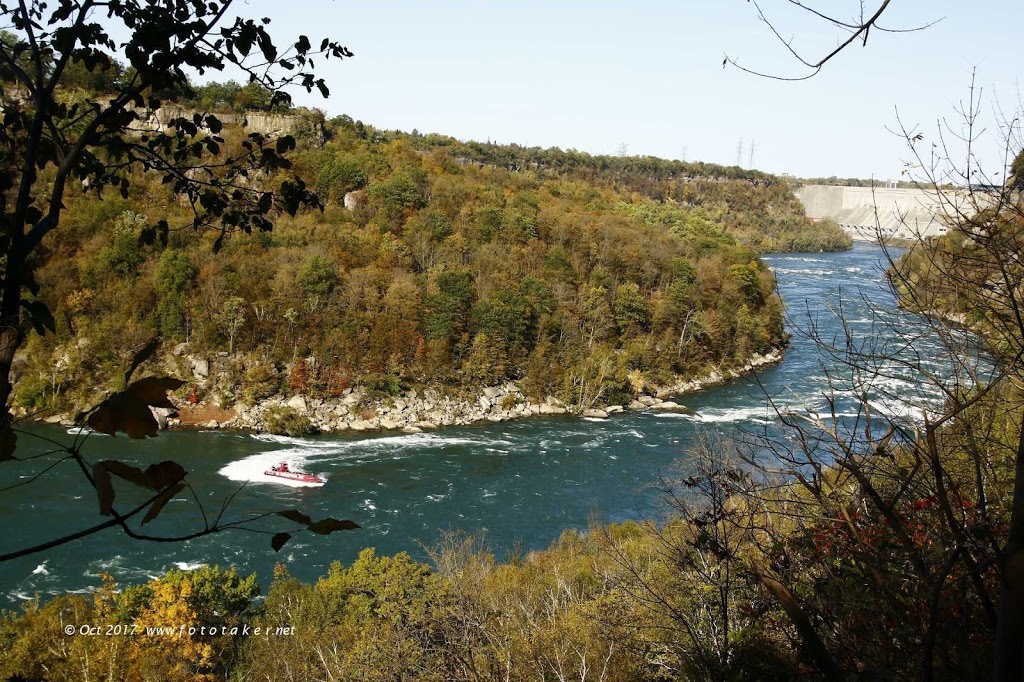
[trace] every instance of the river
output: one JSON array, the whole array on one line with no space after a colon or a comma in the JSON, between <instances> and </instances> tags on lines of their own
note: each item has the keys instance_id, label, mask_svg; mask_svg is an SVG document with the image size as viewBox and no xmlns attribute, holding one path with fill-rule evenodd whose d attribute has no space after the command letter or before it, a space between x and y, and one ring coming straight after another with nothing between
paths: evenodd
<instances>
[{"instance_id":1,"label":"river","mask_svg":"<svg viewBox=\"0 0 1024 682\"><path fill-rule=\"evenodd\" d=\"M817 346L796 334L781 364L758 372L763 389L748 376L680 399L695 415L630 412L599 421L568 417L533 418L411 435L389 434L294 439L233 432L168 432L146 442L92 435L83 450L90 460L117 458L143 465L171 458L183 465L207 510L215 516L223 500L238 488L238 472L259 472L280 460L330 478L321 488L297 488L265 483L248 485L234 498L225 518L248 513L297 508L316 518L330 516L355 520L363 529L324 537L301 533L275 555L266 536L243 532L226 532L178 544L142 543L110 529L77 542L0 565L0 607L11 607L33 596L88 590L98 584L101 572L111 572L120 583L140 582L175 567L185 568L211 563L257 572L265 587L276 562L284 562L295 576L310 581L325 573L332 561L350 562L362 547L375 547L379 553L408 552L420 558L445 528L482 532L499 555L513 548L544 549L566 528L585 528L591 518L615 521L660 513L659 476L686 462L688 448L701 429L729 431L761 425L769 419L763 392L789 396L793 403L821 404L825 380ZM841 297L853 335L872 333L869 305L891 311L896 305L884 282L881 248L858 242L850 252L829 254L773 254L764 258L777 273L780 292L795 323L817 312L819 329L825 336L839 332L838 321L828 311ZM0 552L28 546L97 522L96 501L73 462L63 462L31 484L2 492ZM146 529L153 534L183 532L202 523L193 502L180 495ZM0 489L25 480L49 459L7 463L0 466ZM44 453L48 444L23 434L17 454ZM67 443L74 437L63 429L33 426L34 433ZM116 481L119 504L128 505L135 493Z\"/></svg>"}]
</instances>

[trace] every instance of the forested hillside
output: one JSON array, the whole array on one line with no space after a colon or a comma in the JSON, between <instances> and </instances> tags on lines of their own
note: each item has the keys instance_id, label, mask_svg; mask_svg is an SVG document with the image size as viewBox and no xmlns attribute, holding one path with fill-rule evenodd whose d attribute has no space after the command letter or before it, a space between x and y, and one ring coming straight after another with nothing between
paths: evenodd
<instances>
[{"instance_id":1,"label":"forested hillside","mask_svg":"<svg viewBox=\"0 0 1024 682\"><path fill-rule=\"evenodd\" d=\"M414 135L411 140L418 150L445 149L461 162L502 167L514 171L533 170L544 176L576 178L629 193L636 193L661 203L678 204L699 210L699 215L719 224L740 243L750 246L761 252L780 251L834 251L848 249L851 244L850 237L831 221L815 223L807 219L802 205L793 193L792 181L759 171L699 162L688 162L645 156L596 156L574 150L527 148L515 144L501 145L490 143L462 142L440 135Z\"/></svg>"},{"instance_id":2,"label":"forested hillside","mask_svg":"<svg viewBox=\"0 0 1024 682\"><path fill-rule=\"evenodd\" d=\"M83 187L69 193L62 229L45 244L37 274L43 298L57 320L57 334L32 337L20 362L17 403L26 412L77 408L96 402L136 349L157 335L167 350L186 342L189 357L225 356L215 377L182 390L196 402L209 398L221 406L296 393L330 398L357 384L383 397L425 384L454 390L518 379L529 396L556 395L573 404L602 403L717 366L739 365L783 342L782 315L771 274L756 256L760 248L839 248L847 244L832 231L807 220L787 185L765 175L694 165L646 159L612 159L548 150L540 162L506 163L498 157L514 148L460 144L445 138L381 131L343 117L323 123L314 112L294 112L294 135L281 140L286 149L294 140L293 169L320 195L325 208L276 218L273 232L195 234L190 211L157 177L139 175L125 196L107 193L100 199ZM248 88L213 83L179 102L180 106L216 106L229 111L263 101ZM223 133L226 152L249 143L244 130L227 128ZM162 221L169 226L165 241L146 228ZM187 367L176 372L192 380Z\"/></svg>"},{"instance_id":3,"label":"forested hillside","mask_svg":"<svg viewBox=\"0 0 1024 682\"><path fill-rule=\"evenodd\" d=\"M1008 183L968 212L956 210L947 237L919 244L890 274L907 315L867 300L870 334L854 335L842 296L829 296L829 311L812 311L802 339L819 351L820 392L802 404L772 394L776 418L741 431L742 444L706 433L691 440L679 469L660 478L664 516L567 531L546 550L494 557L483 539L449 534L427 549L431 563L365 548L351 564L333 563L311 584L278 567L264 600L257 580L214 565L165 572L133 586L120 556L92 565L118 569L94 593L27 599L17 611L0 613L0 678L62 680L646 680L1018 680L1024 670L1024 224L1023 151ZM297 116L293 134L276 143L289 157L240 173L246 187L280 186L293 170L322 196L324 208L276 211L268 192L264 212L217 210L248 195L196 189L217 185L225 168L203 163L198 184L139 174L129 185L88 167L79 177L122 188L120 195L77 182L59 195L67 209L40 247L7 251L35 261L4 266L16 313L24 277L27 317L40 328L17 357L17 399L23 414L38 416L93 404L131 376L172 373L188 381L175 399L218 408L290 395L294 400L353 398L352 388L395 405L413 393L460 393L515 380L526 394L583 406L622 401L682 377L745 366L756 354L786 343L773 277L757 256L760 249L839 247L844 238L805 219L784 182L744 170L467 143L378 130L354 121L286 110L259 88L216 84L165 94L181 110L251 110ZM186 488L185 469L168 460L143 471L111 459L88 468L76 445L26 457L41 466L6 489L37 482L49 490L12 510L13 524L46 522L62 491L47 473L74 458L111 520L7 555L16 560L118 525L140 540L173 541L134 532L126 522L149 506L143 525ZM256 148L264 142L239 124L202 140L185 158ZM356 524L331 518L315 522L299 509L271 511L260 501L257 521L283 518L309 534ZM128 515L114 511L110 474L157 493ZM62 102L95 102L108 83L72 72L61 84ZM235 498L229 495L217 518L189 537L236 528L268 535L279 552L292 534L220 519ZM203 210L224 218L220 234L196 230ZM104 170L117 165L121 139L106 138ZM173 125L179 142L196 135L204 119ZM109 412L129 412L131 387L108 402ZM154 338L162 347L144 367L136 363ZM828 312L839 316L836 334L815 323ZM15 140L24 130L5 125L0 138ZM182 470L166 485L160 482L170 465ZM38 163L44 186L53 163ZM315 561L286 551L284 561Z\"/></svg>"}]
</instances>

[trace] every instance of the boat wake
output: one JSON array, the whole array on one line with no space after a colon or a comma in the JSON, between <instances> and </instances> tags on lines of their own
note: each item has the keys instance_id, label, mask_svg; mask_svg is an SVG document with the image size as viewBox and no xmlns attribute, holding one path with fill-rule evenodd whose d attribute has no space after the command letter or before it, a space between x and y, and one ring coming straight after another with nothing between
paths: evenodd
<instances>
[{"instance_id":1,"label":"boat wake","mask_svg":"<svg viewBox=\"0 0 1024 682\"><path fill-rule=\"evenodd\" d=\"M287 461L290 467L297 470L305 470L305 464L309 457L303 455L301 450L296 449L273 451L250 456L244 459L230 463L221 469L219 473L231 480L243 482L277 484L296 488L311 487L322 487L325 482L317 481L302 481L270 475L264 473L283 461Z\"/></svg>"},{"instance_id":2,"label":"boat wake","mask_svg":"<svg viewBox=\"0 0 1024 682\"><path fill-rule=\"evenodd\" d=\"M286 447L255 454L228 464L219 470L220 474L233 481L285 485L292 487L320 487L325 483L300 481L265 474L273 467L285 461L292 470L316 472L317 465L336 466L340 463L352 460L349 464L387 457L395 460L405 451L415 451L424 447L445 447L453 445L483 445L486 441L424 433L351 440L317 439L296 438L266 434L253 434L250 438L267 443L279 444Z\"/></svg>"}]
</instances>

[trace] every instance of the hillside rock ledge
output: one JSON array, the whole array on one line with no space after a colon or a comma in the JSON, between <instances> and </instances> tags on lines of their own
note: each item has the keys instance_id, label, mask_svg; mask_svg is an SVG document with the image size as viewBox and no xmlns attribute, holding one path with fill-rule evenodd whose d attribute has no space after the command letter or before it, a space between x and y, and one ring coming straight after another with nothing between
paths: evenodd
<instances>
[{"instance_id":1,"label":"hillside rock ledge","mask_svg":"<svg viewBox=\"0 0 1024 682\"><path fill-rule=\"evenodd\" d=\"M283 409L306 418L315 430L324 433L333 433L396 430L412 434L445 426L459 426L484 422L501 422L530 416L575 414L584 417L604 419L625 411L644 410L691 413L690 408L669 399L715 385L758 368L777 363L782 359L781 349L754 358L742 366L724 370L714 370L700 377L682 380L670 385L650 388L626 405L605 405L569 406L553 395L534 402L514 382L480 388L475 398L443 395L434 389L411 390L398 397L372 400L362 387L347 389L338 397L327 400L303 395L276 396L252 405L240 403L222 408L201 404L182 408L179 418L165 419L168 427L215 428L234 429L261 432L267 430L266 417Z\"/></svg>"}]
</instances>

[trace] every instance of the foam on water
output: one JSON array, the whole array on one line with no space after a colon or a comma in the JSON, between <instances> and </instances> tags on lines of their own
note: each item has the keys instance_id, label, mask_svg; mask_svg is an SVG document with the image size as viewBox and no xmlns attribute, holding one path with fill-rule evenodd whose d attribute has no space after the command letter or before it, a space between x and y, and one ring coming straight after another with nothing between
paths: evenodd
<instances>
[{"instance_id":1,"label":"foam on water","mask_svg":"<svg viewBox=\"0 0 1024 682\"><path fill-rule=\"evenodd\" d=\"M108 559L97 560L90 562L82 573L84 577L98 579L104 572L116 576L118 582L126 584L150 579L152 571L141 566L132 558L118 554Z\"/></svg>"},{"instance_id":2,"label":"foam on water","mask_svg":"<svg viewBox=\"0 0 1024 682\"><path fill-rule=\"evenodd\" d=\"M680 413L660 413L654 416L660 418L672 418L704 423L729 423L743 421L752 421L764 423L769 423L771 414L764 404L731 408L709 408L701 410L692 415Z\"/></svg>"},{"instance_id":3,"label":"foam on water","mask_svg":"<svg viewBox=\"0 0 1024 682\"><path fill-rule=\"evenodd\" d=\"M87 426L72 426L66 429L67 434L75 436L83 435L92 436L107 436L107 434L95 431Z\"/></svg>"},{"instance_id":4,"label":"foam on water","mask_svg":"<svg viewBox=\"0 0 1024 682\"><path fill-rule=\"evenodd\" d=\"M348 440L330 439L308 439L266 434L252 434L252 438L261 442L280 444L288 447L258 453L230 463L217 472L233 481L260 483L271 483L293 487L318 487L324 484L295 481L273 476L267 476L264 472L283 461L294 470L316 472L309 469L321 464L336 465L343 462L354 465L364 464L387 454L391 455L388 459L397 459L394 453L425 448L441 448L459 445L489 445L512 442L492 439L482 440L460 437L447 437L431 433L422 433Z\"/></svg>"},{"instance_id":5,"label":"foam on water","mask_svg":"<svg viewBox=\"0 0 1024 682\"><path fill-rule=\"evenodd\" d=\"M910 424L924 424L927 408L896 399L876 399L867 401L872 408L889 419L895 421L901 421Z\"/></svg>"},{"instance_id":6,"label":"foam on water","mask_svg":"<svg viewBox=\"0 0 1024 682\"><path fill-rule=\"evenodd\" d=\"M512 442L495 439L481 440L462 437L447 437L434 433L420 433L346 440L326 439L305 439L263 434L255 434L251 437L261 441L293 446L287 450L296 449L306 451L310 454L333 454L354 450L364 452L409 448L434 447L444 447L454 445L509 444Z\"/></svg>"},{"instance_id":7,"label":"foam on water","mask_svg":"<svg viewBox=\"0 0 1024 682\"><path fill-rule=\"evenodd\" d=\"M795 275L826 276L836 275L835 270L823 269L791 268L775 268L775 272L780 274Z\"/></svg>"},{"instance_id":8,"label":"foam on water","mask_svg":"<svg viewBox=\"0 0 1024 682\"><path fill-rule=\"evenodd\" d=\"M331 448L336 447L334 443L328 441L320 440L297 438L284 435L266 434L250 434L252 439L264 442L295 446L305 448Z\"/></svg>"},{"instance_id":9,"label":"foam on water","mask_svg":"<svg viewBox=\"0 0 1024 682\"><path fill-rule=\"evenodd\" d=\"M203 562L195 562L175 561L174 564L179 570L184 571L192 571L200 568L207 564Z\"/></svg>"},{"instance_id":10,"label":"foam on water","mask_svg":"<svg viewBox=\"0 0 1024 682\"><path fill-rule=\"evenodd\" d=\"M452 483L448 483L448 489L446 493L442 494L431 494L426 496L426 499L432 502L438 502L445 499L452 493L454 486Z\"/></svg>"},{"instance_id":11,"label":"foam on water","mask_svg":"<svg viewBox=\"0 0 1024 682\"><path fill-rule=\"evenodd\" d=\"M828 263L828 260L806 256L779 256L777 261L784 262L796 262L819 263Z\"/></svg>"}]
</instances>

